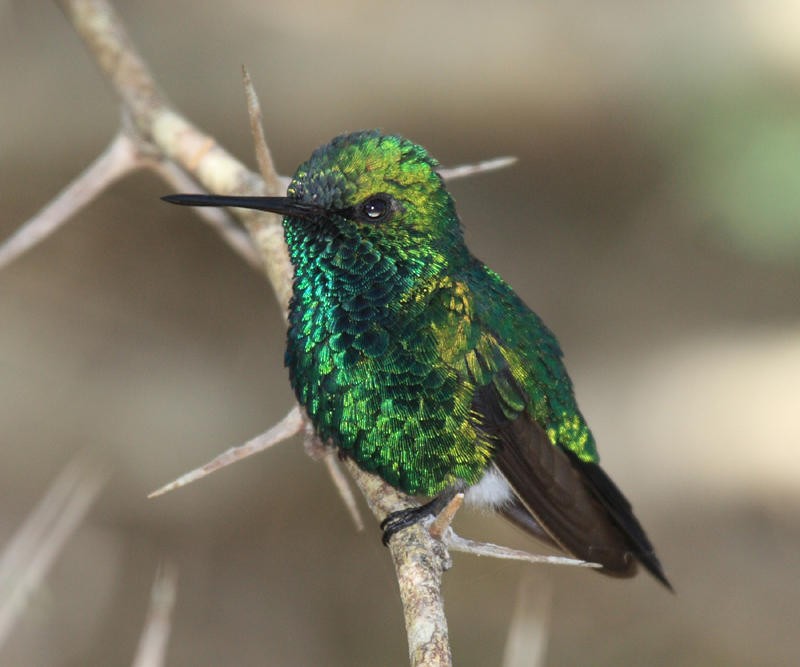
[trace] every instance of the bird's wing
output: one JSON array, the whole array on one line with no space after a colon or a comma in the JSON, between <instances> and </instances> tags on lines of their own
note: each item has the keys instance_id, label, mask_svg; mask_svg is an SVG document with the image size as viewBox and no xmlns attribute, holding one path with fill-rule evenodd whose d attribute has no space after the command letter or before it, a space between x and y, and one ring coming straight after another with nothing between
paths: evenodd
<instances>
[{"instance_id":1,"label":"bird's wing","mask_svg":"<svg viewBox=\"0 0 800 667\"><path fill-rule=\"evenodd\" d=\"M664 584L669 585L652 547L627 500L598 464L592 436L576 405L571 384L561 359L561 352L553 336L540 320L501 280L495 284L483 281L476 294L472 312L481 329L481 336L474 348L468 352L465 364L470 380L476 387L472 407L481 430L495 442L494 463L510 484L519 502L555 543L565 551L581 559L602 564L604 572L619 576L633 576L637 559Z\"/></svg>"},{"instance_id":2,"label":"bird's wing","mask_svg":"<svg viewBox=\"0 0 800 667\"><path fill-rule=\"evenodd\" d=\"M622 575L633 575L636 561L624 536L611 520L603 505L593 494L568 454L550 441L544 428L531 417L526 407L526 395L517 386L507 366L494 369L491 380L476 390L472 407L480 428L495 444L494 464L510 484L519 502L556 545L566 552L584 560L600 563L607 571Z\"/></svg>"}]
</instances>

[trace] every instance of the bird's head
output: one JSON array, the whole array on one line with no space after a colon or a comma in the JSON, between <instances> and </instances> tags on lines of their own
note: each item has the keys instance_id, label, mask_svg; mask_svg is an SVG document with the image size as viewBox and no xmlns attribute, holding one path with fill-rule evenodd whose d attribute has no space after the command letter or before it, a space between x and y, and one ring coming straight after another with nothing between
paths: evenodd
<instances>
[{"instance_id":1,"label":"bird's head","mask_svg":"<svg viewBox=\"0 0 800 667\"><path fill-rule=\"evenodd\" d=\"M299 248L362 247L366 244L388 259L401 263L408 260L444 265L463 248L463 239L453 201L437 171L438 163L424 148L396 135L388 135L373 130L341 135L314 151L310 158L299 166L288 188L287 197L231 197L212 195L174 195L164 198L168 201L185 205L243 207L283 214L287 240L292 254Z\"/></svg>"}]
</instances>

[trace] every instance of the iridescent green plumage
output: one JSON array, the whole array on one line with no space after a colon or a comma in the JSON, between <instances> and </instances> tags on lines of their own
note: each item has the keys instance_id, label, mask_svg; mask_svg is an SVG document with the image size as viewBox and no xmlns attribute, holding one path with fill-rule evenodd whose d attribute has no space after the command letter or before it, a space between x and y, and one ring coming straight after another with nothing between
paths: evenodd
<instances>
[{"instance_id":1,"label":"iridescent green plumage","mask_svg":"<svg viewBox=\"0 0 800 667\"><path fill-rule=\"evenodd\" d=\"M529 409L554 442L588 461L597 459L592 437L576 405L555 337L498 276L472 257L464 244L454 204L436 171L436 162L419 147L399 137L362 133L339 138L316 152L297 172L287 194L332 210L348 209L374 193L388 194L399 206L391 221L377 224L335 216L311 222L287 216L284 224L295 275L286 361L296 393L325 441L329 439L360 464L408 493L434 495L460 478L470 484L480 480L496 444L484 429L473 402L477 388L494 382L509 418Z\"/></svg>"},{"instance_id":2,"label":"iridescent green plumage","mask_svg":"<svg viewBox=\"0 0 800 667\"><path fill-rule=\"evenodd\" d=\"M437 172L437 163L424 149L400 137L369 131L340 136L318 150L297 170L285 198L242 198L174 196L170 201L187 204L245 206L283 213L286 239L295 271L286 356L292 386L322 440L338 447L360 465L406 493L444 497L455 489L470 487L468 491L538 537L580 558L600 563L606 573L630 577L638 559L663 583L669 586L651 545L625 498L599 466L594 439L577 406L556 338L500 277L471 255L464 242L454 203ZM409 522L402 516L385 536Z\"/></svg>"}]
</instances>

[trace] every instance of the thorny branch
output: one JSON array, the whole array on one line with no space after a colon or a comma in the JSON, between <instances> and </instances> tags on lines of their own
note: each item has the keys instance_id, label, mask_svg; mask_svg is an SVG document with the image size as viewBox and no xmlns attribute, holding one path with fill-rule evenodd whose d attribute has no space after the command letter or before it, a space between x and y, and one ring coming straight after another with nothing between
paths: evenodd
<instances>
[{"instance_id":1,"label":"thorny branch","mask_svg":"<svg viewBox=\"0 0 800 667\"><path fill-rule=\"evenodd\" d=\"M105 152L78 178L0 247L0 268L38 243L119 178L138 168L151 168L179 191L203 190L225 195L279 195L288 183L274 168L261 127L261 112L246 69L243 76L261 176L251 171L220 147L214 139L194 126L167 102L115 12L106 0L57 0L122 102L123 120L118 134ZM475 543L456 536L449 525L461 502L460 497L435 524L432 531L419 524L395 534L390 545L404 608L411 665L452 665L441 588L442 573L451 565L447 548L496 557L586 565L570 559L537 556L482 543ZM285 314L291 292L292 272L279 218L269 213L238 209L230 213L205 209L199 214L252 266L263 269ZM278 426L240 447L230 449L206 465L187 474L151 495L156 495L178 487L287 438L303 429L310 430L302 412L295 407ZM345 467L377 518L414 504L412 500L347 460ZM439 171L446 180L508 166L514 158L500 158ZM354 512L355 503L335 459L328 454L324 458L348 507ZM159 590L173 591L172 578L166 577ZM246 235L232 222L231 213L245 226ZM173 592L162 601L168 608ZM354 521L361 522L355 510Z\"/></svg>"}]
</instances>

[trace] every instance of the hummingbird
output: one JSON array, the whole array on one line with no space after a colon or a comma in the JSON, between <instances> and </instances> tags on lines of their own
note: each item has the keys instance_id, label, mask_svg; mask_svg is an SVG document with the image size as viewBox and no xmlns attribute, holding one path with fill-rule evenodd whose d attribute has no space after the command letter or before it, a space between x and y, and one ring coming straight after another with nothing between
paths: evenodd
<instances>
[{"instance_id":1,"label":"hummingbird","mask_svg":"<svg viewBox=\"0 0 800 667\"><path fill-rule=\"evenodd\" d=\"M653 547L627 499L600 466L594 437L579 409L556 336L500 276L469 252L453 199L437 170L439 164L424 148L400 136L370 130L340 135L315 151L295 172L284 198L177 194L162 199L180 205L250 208L280 214L294 273L285 359L294 393L311 420L319 438L402 492L431 499L420 506L392 513L382 523L384 545L400 530L442 510L461 491L467 504L493 509L541 541L576 558L599 564L601 573L631 578L640 564L667 588L672 589Z\"/></svg>"}]
</instances>

